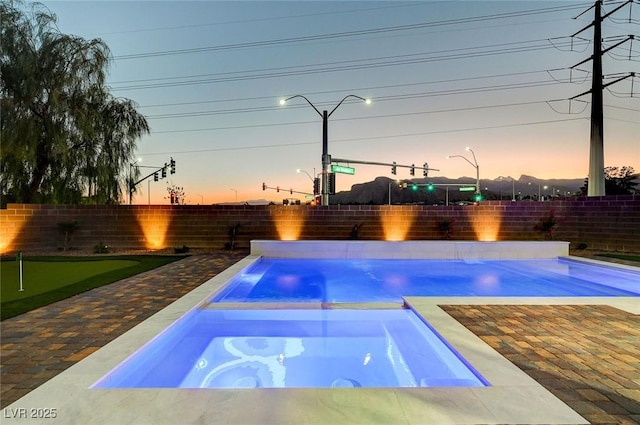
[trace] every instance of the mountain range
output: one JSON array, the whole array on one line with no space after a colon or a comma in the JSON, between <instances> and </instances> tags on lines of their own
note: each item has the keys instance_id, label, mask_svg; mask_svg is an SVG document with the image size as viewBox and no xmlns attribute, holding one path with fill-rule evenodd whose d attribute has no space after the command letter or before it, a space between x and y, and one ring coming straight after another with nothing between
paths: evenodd
<instances>
[{"instance_id":1,"label":"mountain range","mask_svg":"<svg viewBox=\"0 0 640 425\"><path fill-rule=\"evenodd\" d=\"M471 201L474 196L476 181L475 177L462 177L455 179L444 177L429 177L397 180L386 177L378 177L372 181L353 185L349 191L342 191L330 196L330 204L388 204L391 195L391 204L419 203L436 204ZM553 195L560 196L568 196L575 195L585 183L585 178L567 179L542 179L522 174L518 179L501 176L493 180L485 179L480 179L480 187L483 198L488 200L535 199L539 196L546 199ZM406 182L406 188L400 188L401 184ZM462 192L459 188L467 188ZM336 178L340 178L339 173Z\"/></svg>"}]
</instances>

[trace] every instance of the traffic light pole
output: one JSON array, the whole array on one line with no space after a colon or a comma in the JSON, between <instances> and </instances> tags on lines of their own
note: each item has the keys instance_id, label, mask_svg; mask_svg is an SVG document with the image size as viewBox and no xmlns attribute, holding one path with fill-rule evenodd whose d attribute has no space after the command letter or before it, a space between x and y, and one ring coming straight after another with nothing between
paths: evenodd
<instances>
[{"instance_id":1,"label":"traffic light pole","mask_svg":"<svg viewBox=\"0 0 640 425\"><path fill-rule=\"evenodd\" d=\"M170 164L165 163L164 166L159 167L151 166L142 166L134 165L138 168L151 168L155 169L155 171L144 177L134 183L130 171L129 190L129 205L132 205L132 200L133 194L137 185L150 178L157 175L158 172L162 172L162 178L166 177L166 169L170 167L170 173L175 175L175 161L172 157L170 160Z\"/></svg>"},{"instance_id":2,"label":"traffic light pole","mask_svg":"<svg viewBox=\"0 0 640 425\"><path fill-rule=\"evenodd\" d=\"M280 193L281 189L284 192L288 192L291 194L299 194L311 196L315 195L308 192L306 192L290 189L286 189L282 187L278 186L274 187L269 186L265 183L263 183L262 188L263 191L270 190L275 190Z\"/></svg>"},{"instance_id":3,"label":"traffic light pole","mask_svg":"<svg viewBox=\"0 0 640 425\"><path fill-rule=\"evenodd\" d=\"M414 169L423 169L423 176L428 177L428 171L441 171L438 169L428 168L428 163L424 163L423 167L415 166L414 164L408 165L399 164L393 163L387 163L367 161L346 159L337 158L333 159L329 158L332 163L362 164L367 165L372 165L385 166L394 167Z\"/></svg>"}]
</instances>

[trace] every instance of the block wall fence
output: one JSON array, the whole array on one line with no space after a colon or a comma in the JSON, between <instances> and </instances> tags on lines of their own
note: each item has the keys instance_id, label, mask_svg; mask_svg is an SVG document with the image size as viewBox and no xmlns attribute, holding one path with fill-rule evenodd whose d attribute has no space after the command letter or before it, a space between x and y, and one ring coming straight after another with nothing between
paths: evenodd
<instances>
[{"instance_id":1,"label":"block wall fence","mask_svg":"<svg viewBox=\"0 0 640 425\"><path fill-rule=\"evenodd\" d=\"M220 249L229 248L233 235L235 248L248 248L252 239L283 240L344 240L354 238L362 240L432 240L449 238L453 240L541 240L545 237L533 227L552 210L559 221L553 239L571 242L571 249L585 243L588 249L640 253L640 194L627 196L588 197L542 202L487 201L479 205L459 206L418 206L414 205L392 206L347 205L315 206L247 206L214 205L210 206L156 205L82 206L60 205L10 204L0 211L0 254L61 249L65 242L57 223L77 222L68 246L73 249L90 249L103 242L115 251L129 249L158 249L187 246L191 248ZM452 230L448 236L441 230L441 222L453 221Z\"/></svg>"}]
</instances>

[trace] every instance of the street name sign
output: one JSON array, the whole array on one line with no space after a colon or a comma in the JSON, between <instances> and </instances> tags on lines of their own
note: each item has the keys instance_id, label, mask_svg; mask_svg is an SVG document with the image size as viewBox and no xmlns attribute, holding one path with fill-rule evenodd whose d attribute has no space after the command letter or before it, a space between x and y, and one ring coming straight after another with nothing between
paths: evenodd
<instances>
[{"instance_id":1,"label":"street name sign","mask_svg":"<svg viewBox=\"0 0 640 425\"><path fill-rule=\"evenodd\" d=\"M337 173L347 174L354 175L355 173L355 168L351 167L344 166L338 165L332 165L332 172Z\"/></svg>"}]
</instances>

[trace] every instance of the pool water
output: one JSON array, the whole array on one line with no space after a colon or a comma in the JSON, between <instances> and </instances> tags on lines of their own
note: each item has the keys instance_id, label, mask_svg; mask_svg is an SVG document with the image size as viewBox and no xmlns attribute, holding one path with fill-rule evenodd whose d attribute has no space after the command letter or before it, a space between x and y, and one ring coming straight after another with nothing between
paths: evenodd
<instances>
[{"instance_id":1,"label":"pool water","mask_svg":"<svg viewBox=\"0 0 640 425\"><path fill-rule=\"evenodd\" d=\"M469 262L464 260L360 259L355 260L262 258L231 280L224 290L212 298L214 302L401 302L403 296L452 296L505 297L522 296L533 297L640 296L640 273L629 270L604 267L563 259L509 260L486 260Z\"/></svg>"},{"instance_id":2,"label":"pool water","mask_svg":"<svg viewBox=\"0 0 640 425\"><path fill-rule=\"evenodd\" d=\"M135 353L95 384L92 388L266 388L339 387L431 387L488 386L487 382L429 326L409 309L368 310L213 310L193 310Z\"/></svg>"}]
</instances>

